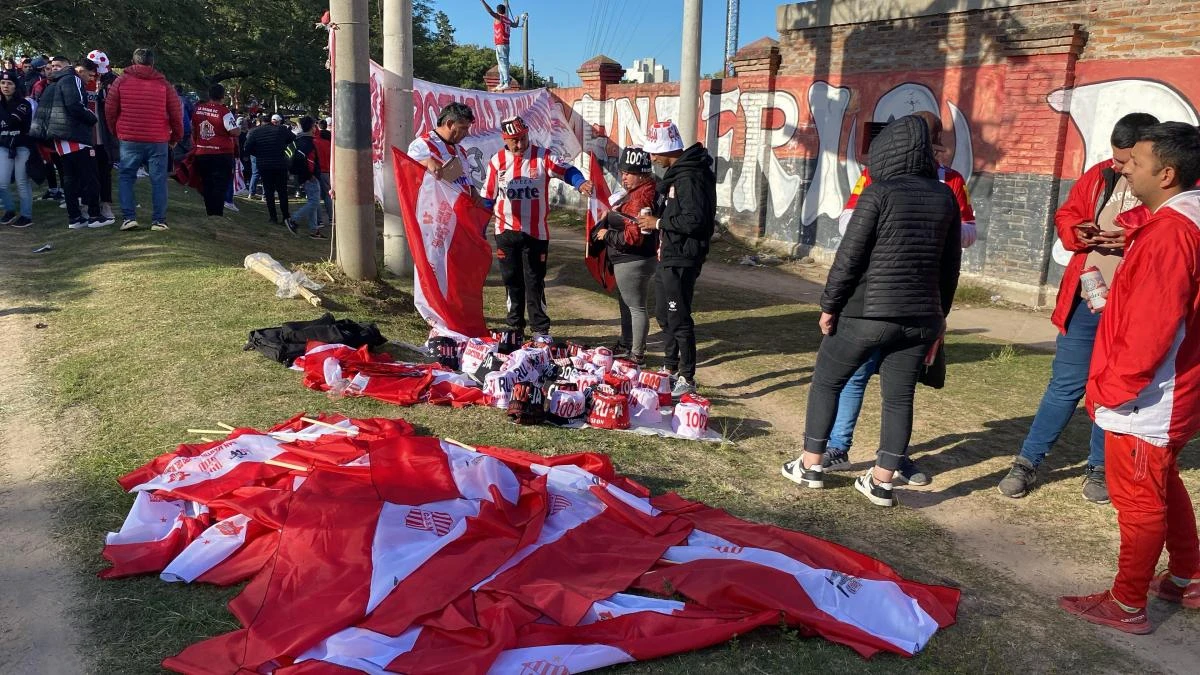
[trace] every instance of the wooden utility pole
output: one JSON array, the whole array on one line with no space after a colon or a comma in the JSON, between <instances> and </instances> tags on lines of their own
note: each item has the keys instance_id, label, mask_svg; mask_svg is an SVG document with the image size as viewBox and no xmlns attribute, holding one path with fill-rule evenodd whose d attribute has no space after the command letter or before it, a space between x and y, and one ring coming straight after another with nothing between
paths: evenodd
<instances>
[{"instance_id":1,"label":"wooden utility pole","mask_svg":"<svg viewBox=\"0 0 1200 675\"><path fill-rule=\"evenodd\" d=\"M335 126L333 154L338 266L353 280L368 280L377 278L375 213L371 159L370 94L369 84L368 0L330 0L330 19L334 32L334 61L335 71L334 94Z\"/></svg>"},{"instance_id":2,"label":"wooden utility pole","mask_svg":"<svg viewBox=\"0 0 1200 675\"><path fill-rule=\"evenodd\" d=\"M383 65L386 72L384 80L386 120L386 139L402 150L406 150L412 139L413 109L413 92L412 0L384 0L383 7ZM391 148L385 148L384 161L387 187L382 196L384 217L383 234L385 268L394 275L405 278L413 276L413 264L402 219L400 215L398 198L390 178L394 175Z\"/></svg>"},{"instance_id":3,"label":"wooden utility pole","mask_svg":"<svg viewBox=\"0 0 1200 675\"><path fill-rule=\"evenodd\" d=\"M702 8L702 0L684 0L680 85L679 116L677 124L686 147L698 141L698 117Z\"/></svg>"}]
</instances>

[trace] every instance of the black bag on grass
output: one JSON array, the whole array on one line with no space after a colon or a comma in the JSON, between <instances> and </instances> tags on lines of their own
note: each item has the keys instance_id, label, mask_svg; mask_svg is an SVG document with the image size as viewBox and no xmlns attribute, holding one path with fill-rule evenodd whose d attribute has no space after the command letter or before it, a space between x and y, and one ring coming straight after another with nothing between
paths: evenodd
<instances>
[{"instance_id":1,"label":"black bag on grass","mask_svg":"<svg viewBox=\"0 0 1200 675\"><path fill-rule=\"evenodd\" d=\"M388 342L374 324L360 324L348 319L336 320L331 314L327 313L320 318L312 321L288 322L279 327L264 328L250 331L248 341L244 347L244 351L255 350L274 361L290 366L294 360L305 353L306 344L310 341L318 341L326 343L339 343L355 348L365 345L373 347Z\"/></svg>"}]
</instances>

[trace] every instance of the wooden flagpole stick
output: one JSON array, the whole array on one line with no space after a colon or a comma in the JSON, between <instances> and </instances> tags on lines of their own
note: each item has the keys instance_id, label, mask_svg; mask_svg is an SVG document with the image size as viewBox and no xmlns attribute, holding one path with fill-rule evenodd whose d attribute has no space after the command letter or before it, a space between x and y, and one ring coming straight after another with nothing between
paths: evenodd
<instances>
[{"instance_id":1,"label":"wooden flagpole stick","mask_svg":"<svg viewBox=\"0 0 1200 675\"><path fill-rule=\"evenodd\" d=\"M218 421L216 424L219 427L227 430L231 432L235 431L235 427L226 424Z\"/></svg>"},{"instance_id":2,"label":"wooden flagpole stick","mask_svg":"<svg viewBox=\"0 0 1200 675\"><path fill-rule=\"evenodd\" d=\"M331 430L348 434L357 434L357 429L348 428L342 427L315 419L307 417L301 417L300 420L307 423L331 429Z\"/></svg>"},{"instance_id":3,"label":"wooden flagpole stick","mask_svg":"<svg viewBox=\"0 0 1200 675\"><path fill-rule=\"evenodd\" d=\"M213 434L226 435L228 431L220 429L216 430L208 429L192 429L190 428L185 431L190 434Z\"/></svg>"},{"instance_id":4,"label":"wooden flagpole stick","mask_svg":"<svg viewBox=\"0 0 1200 675\"><path fill-rule=\"evenodd\" d=\"M476 451L476 448L463 443L451 438L443 438L442 440L444 441L471 451Z\"/></svg>"},{"instance_id":5,"label":"wooden flagpole stick","mask_svg":"<svg viewBox=\"0 0 1200 675\"><path fill-rule=\"evenodd\" d=\"M307 472L311 471L309 467L274 459L269 459L264 461L265 464L300 471Z\"/></svg>"}]
</instances>

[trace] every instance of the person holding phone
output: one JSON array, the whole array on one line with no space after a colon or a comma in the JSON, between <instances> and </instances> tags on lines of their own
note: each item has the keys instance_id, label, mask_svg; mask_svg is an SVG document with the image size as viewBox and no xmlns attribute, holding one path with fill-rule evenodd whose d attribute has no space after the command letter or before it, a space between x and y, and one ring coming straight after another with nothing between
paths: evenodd
<instances>
[{"instance_id":1,"label":"person holding phone","mask_svg":"<svg viewBox=\"0 0 1200 675\"><path fill-rule=\"evenodd\" d=\"M644 364L645 345L649 328L648 291L657 266L656 256L659 238L657 230L642 230L637 216L661 213L661 208L656 203L657 182L654 176L649 153L638 147L627 147L622 150L618 166L623 193L613 195L613 210L608 213L593 235L596 240L605 242L608 258L613 263L613 273L616 280L621 321L621 338L613 348L614 357L633 359L639 366Z\"/></svg>"},{"instance_id":2,"label":"person holding phone","mask_svg":"<svg viewBox=\"0 0 1200 675\"><path fill-rule=\"evenodd\" d=\"M1063 246L1074 254L1063 273L1052 320L1060 333L1057 337L1051 377L1028 432L1008 474L998 484L999 493L1011 498L1023 498L1037 481L1037 469L1068 424L1084 394L1100 315L1084 301L1080 280L1083 270L1098 267L1110 289L1125 246L1125 232L1117 223L1117 218L1140 204L1121 172L1141 132L1159 122L1154 116L1144 113L1131 113L1118 120L1111 134L1112 157L1088 169L1073 186L1066 201L1055 214L1055 223ZM1082 487L1083 498L1098 505L1110 503L1105 475L1104 432L1093 423Z\"/></svg>"}]
</instances>

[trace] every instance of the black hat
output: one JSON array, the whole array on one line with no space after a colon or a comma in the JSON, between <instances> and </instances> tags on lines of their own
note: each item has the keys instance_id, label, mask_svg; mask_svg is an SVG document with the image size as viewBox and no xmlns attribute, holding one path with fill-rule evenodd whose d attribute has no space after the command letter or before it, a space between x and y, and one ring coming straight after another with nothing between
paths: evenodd
<instances>
[{"instance_id":1,"label":"black hat","mask_svg":"<svg viewBox=\"0 0 1200 675\"><path fill-rule=\"evenodd\" d=\"M619 171L630 173L651 173L652 169L649 153L639 147L626 147L621 152L620 159L618 165Z\"/></svg>"}]
</instances>

